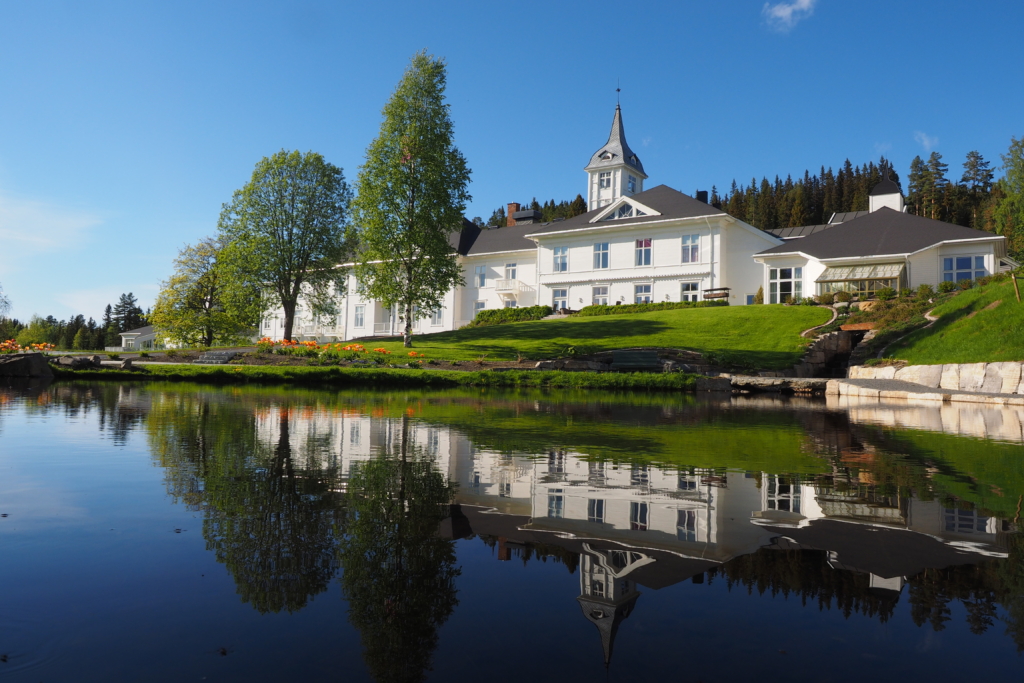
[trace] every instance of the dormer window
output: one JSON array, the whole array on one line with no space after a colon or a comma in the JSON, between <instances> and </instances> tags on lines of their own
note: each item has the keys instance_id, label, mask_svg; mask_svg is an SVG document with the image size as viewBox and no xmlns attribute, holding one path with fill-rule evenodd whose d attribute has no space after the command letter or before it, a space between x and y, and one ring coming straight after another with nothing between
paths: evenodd
<instances>
[{"instance_id":1,"label":"dormer window","mask_svg":"<svg viewBox=\"0 0 1024 683\"><path fill-rule=\"evenodd\" d=\"M599 188L604 189L611 188L611 172L601 172L599 175Z\"/></svg>"},{"instance_id":2,"label":"dormer window","mask_svg":"<svg viewBox=\"0 0 1024 683\"><path fill-rule=\"evenodd\" d=\"M614 156L611 152L605 151L601 156L602 161L603 160L611 160Z\"/></svg>"},{"instance_id":3,"label":"dormer window","mask_svg":"<svg viewBox=\"0 0 1024 683\"><path fill-rule=\"evenodd\" d=\"M602 220L616 220L626 218L643 216L648 215L643 211L636 208L632 205L628 203L624 203L617 209Z\"/></svg>"}]
</instances>

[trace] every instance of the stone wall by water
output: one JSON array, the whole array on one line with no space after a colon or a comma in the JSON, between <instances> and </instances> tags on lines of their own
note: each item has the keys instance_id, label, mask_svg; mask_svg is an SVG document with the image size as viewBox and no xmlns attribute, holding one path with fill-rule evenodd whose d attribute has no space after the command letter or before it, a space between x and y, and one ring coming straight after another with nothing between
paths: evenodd
<instances>
[{"instance_id":1,"label":"stone wall by water","mask_svg":"<svg viewBox=\"0 0 1024 683\"><path fill-rule=\"evenodd\" d=\"M892 379L911 382L932 388L987 393L1024 394L1024 381L1021 362L994 362L986 363L931 365L912 365L899 368L895 366L880 367L850 366L848 374L848 379Z\"/></svg>"}]
</instances>

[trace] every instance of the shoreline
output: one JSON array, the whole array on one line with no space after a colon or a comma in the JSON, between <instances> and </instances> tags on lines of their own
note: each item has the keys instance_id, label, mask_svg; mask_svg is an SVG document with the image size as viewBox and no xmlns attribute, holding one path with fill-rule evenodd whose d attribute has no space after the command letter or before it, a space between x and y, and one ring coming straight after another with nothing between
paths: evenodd
<instances>
[{"instance_id":1,"label":"shoreline","mask_svg":"<svg viewBox=\"0 0 1024 683\"><path fill-rule=\"evenodd\" d=\"M131 370L109 369L91 369L75 370L53 367L54 380L127 381L174 381L219 384L317 385L389 387L410 386L446 388L462 386L564 388L693 392L697 390L697 375L678 373L605 373L537 370L465 371L419 369L316 367L286 366L236 366L226 365L210 366L150 364Z\"/></svg>"}]
</instances>

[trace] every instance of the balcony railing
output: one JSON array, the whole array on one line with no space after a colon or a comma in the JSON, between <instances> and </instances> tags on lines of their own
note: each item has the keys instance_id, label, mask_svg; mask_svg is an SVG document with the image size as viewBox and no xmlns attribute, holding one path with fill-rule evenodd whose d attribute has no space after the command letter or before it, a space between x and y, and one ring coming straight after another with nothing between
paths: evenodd
<instances>
[{"instance_id":1,"label":"balcony railing","mask_svg":"<svg viewBox=\"0 0 1024 683\"><path fill-rule=\"evenodd\" d=\"M390 335L394 333L392 327L393 323L389 322L379 322L374 324L374 335Z\"/></svg>"},{"instance_id":2,"label":"balcony railing","mask_svg":"<svg viewBox=\"0 0 1024 683\"><path fill-rule=\"evenodd\" d=\"M506 296L516 296L520 294L531 293L535 292L534 288L521 281L514 279L499 279L495 281L495 290L499 295Z\"/></svg>"}]
</instances>

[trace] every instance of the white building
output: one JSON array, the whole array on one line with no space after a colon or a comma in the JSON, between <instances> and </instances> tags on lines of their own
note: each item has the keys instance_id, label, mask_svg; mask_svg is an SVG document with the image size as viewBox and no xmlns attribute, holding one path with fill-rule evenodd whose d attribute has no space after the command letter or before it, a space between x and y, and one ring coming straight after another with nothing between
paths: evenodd
<instances>
[{"instance_id":1,"label":"white building","mask_svg":"<svg viewBox=\"0 0 1024 683\"><path fill-rule=\"evenodd\" d=\"M640 160L626 142L621 113L617 105L608 141L595 152L587 167L589 212L566 220L541 224L539 211L510 211L510 226L486 229L467 222L451 241L462 261L465 284L448 292L439 311L422 311L413 328L419 334L456 329L470 322L479 310L545 304L558 308L577 309L587 305L724 299L734 305L750 304L762 283L761 269L750 261L753 254L784 244L782 240L745 223L706 203L706 192L696 199L663 185L644 190L647 177ZM402 327L396 312L361 296L355 276L349 276L347 293L338 300L339 316L329 320L315 320L300 307L293 336L324 341L398 334ZM283 334L283 316L279 310L265 317L259 334L277 339Z\"/></svg>"},{"instance_id":2,"label":"white building","mask_svg":"<svg viewBox=\"0 0 1024 683\"><path fill-rule=\"evenodd\" d=\"M764 303L784 303L787 298L797 299L829 292L846 291L866 297L885 287L902 290L926 284L936 287L943 281L971 280L1014 268L1019 264L1007 257L1005 237L906 213L903 197L898 185L887 176L869 194L869 211L835 214L827 225L786 228L772 231L786 242L756 254L754 260L763 265Z\"/></svg>"}]
</instances>

